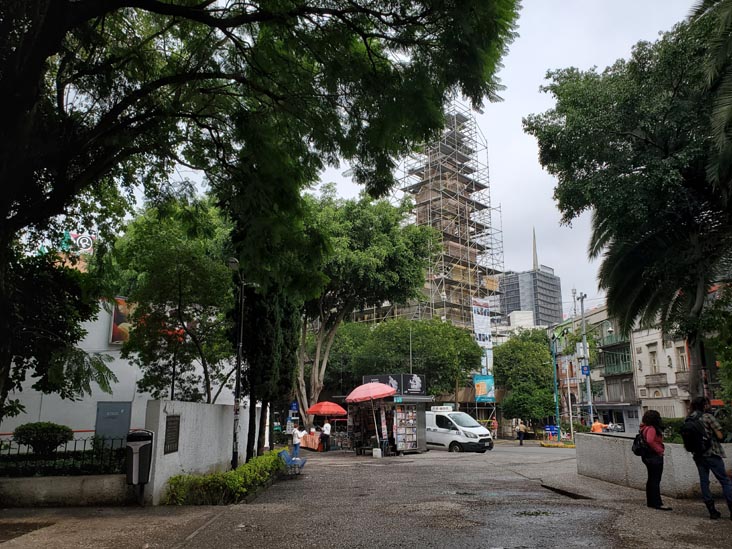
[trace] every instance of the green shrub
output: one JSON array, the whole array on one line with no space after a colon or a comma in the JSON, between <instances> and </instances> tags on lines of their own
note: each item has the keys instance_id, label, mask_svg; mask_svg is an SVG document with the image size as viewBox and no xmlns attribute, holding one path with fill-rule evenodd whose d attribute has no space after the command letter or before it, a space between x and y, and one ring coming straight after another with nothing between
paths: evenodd
<instances>
[{"instance_id":1,"label":"green shrub","mask_svg":"<svg viewBox=\"0 0 732 549\"><path fill-rule=\"evenodd\" d=\"M60 445L66 442L73 440L73 432L69 427L49 422L38 422L34 423L29 423L18 426L13 433L13 439L18 444L28 445L34 454L43 455L49 455Z\"/></svg>"},{"instance_id":2,"label":"green shrub","mask_svg":"<svg viewBox=\"0 0 732 549\"><path fill-rule=\"evenodd\" d=\"M167 505L218 505L242 502L248 494L263 486L285 468L284 463L274 450L251 460L232 471L202 475L177 475L169 479L166 493L162 502Z\"/></svg>"}]
</instances>

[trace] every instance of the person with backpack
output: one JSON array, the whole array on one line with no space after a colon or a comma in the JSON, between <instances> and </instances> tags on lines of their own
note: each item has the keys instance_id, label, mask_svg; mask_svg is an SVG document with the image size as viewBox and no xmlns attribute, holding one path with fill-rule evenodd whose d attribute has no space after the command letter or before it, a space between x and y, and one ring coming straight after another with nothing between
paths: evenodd
<instances>
[{"instance_id":1,"label":"person with backpack","mask_svg":"<svg viewBox=\"0 0 732 549\"><path fill-rule=\"evenodd\" d=\"M643 456L642 460L647 469L646 498L648 507L664 511L671 511L672 508L664 505L661 498L660 485L663 472L664 456L665 448L663 442L663 436L661 420L659 412L655 410L647 410L643 416L640 431L641 435L647 446L647 450Z\"/></svg>"},{"instance_id":2,"label":"person with backpack","mask_svg":"<svg viewBox=\"0 0 732 549\"><path fill-rule=\"evenodd\" d=\"M721 518L721 513L716 510L713 497L710 490L709 474L710 470L722 486L723 493L730 511L730 519L732 519L732 482L726 473L723 459L725 452L721 445L723 437L722 429L718 421L711 413L711 405L708 397L695 397L691 403L692 412L686 419L681 429L681 433L685 448L692 453L699 475L702 498L710 514L710 519L715 520Z\"/></svg>"}]
</instances>

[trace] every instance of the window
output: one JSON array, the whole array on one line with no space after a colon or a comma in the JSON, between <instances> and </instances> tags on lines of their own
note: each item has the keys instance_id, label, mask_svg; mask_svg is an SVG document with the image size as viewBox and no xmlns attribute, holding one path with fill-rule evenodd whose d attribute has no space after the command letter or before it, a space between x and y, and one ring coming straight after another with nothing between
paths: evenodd
<instances>
[{"instance_id":1,"label":"window","mask_svg":"<svg viewBox=\"0 0 732 549\"><path fill-rule=\"evenodd\" d=\"M653 374L658 373L658 368L657 353L654 349L654 351L649 351L649 359L651 371Z\"/></svg>"},{"instance_id":2,"label":"window","mask_svg":"<svg viewBox=\"0 0 732 549\"><path fill-rule=\"evenodd\" d=\"M678 367L678 371L687 371L688 368L687 363L686 351L685 351L684 347L677 347L676 350L677 363Z\"/></svg>"}]
</instances>

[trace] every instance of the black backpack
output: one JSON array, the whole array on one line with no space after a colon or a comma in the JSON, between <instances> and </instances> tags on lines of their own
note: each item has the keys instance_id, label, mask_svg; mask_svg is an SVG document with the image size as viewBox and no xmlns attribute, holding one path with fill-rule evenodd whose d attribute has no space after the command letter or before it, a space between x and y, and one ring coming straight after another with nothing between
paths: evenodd
<instances>
[{"instance_id":1,"label":"black backpack","mask_svg":"<svg viewBox=\"0 0 732 549\"><path fill-rule=\"evenodd\" d=\"M649 449L648 445L646 441L640 432L636 436L633 442L631 450L636 456L645 457L647 454Z\"/></svg>"},{"instance_id":2,"label":"black backpack","mask_svg":"<svg viewBox=\"0 0 732 549\"><path fill-rule=\"evenodd\" d=\"M711 447L712 443L711 439L705 427L701 414L694 413L686 418L680 429L680 434L683 440L684 448L694 455L702 455Z\"/></svg>"}]
</instances>

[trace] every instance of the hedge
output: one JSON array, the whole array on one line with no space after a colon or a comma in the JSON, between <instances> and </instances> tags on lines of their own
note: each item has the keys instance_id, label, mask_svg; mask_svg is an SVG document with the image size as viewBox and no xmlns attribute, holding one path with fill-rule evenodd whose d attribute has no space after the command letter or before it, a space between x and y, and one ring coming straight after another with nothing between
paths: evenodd
<instances>
[{"instance_id":1,"label":"hedge","mask_svg":"<svg viewBox=\"0 0 732 549\"><path fill-rule=\"evenodd\" d=\"M285 469L284 463L274 450L251 460L232 471L202 475L189 475L183 474L172 477L168 480L167 490L162 503L168 505L222 505L242 502L250 494L254 493L257 489L267 485L274 477Z\"/></svg>"}]
</instances>

